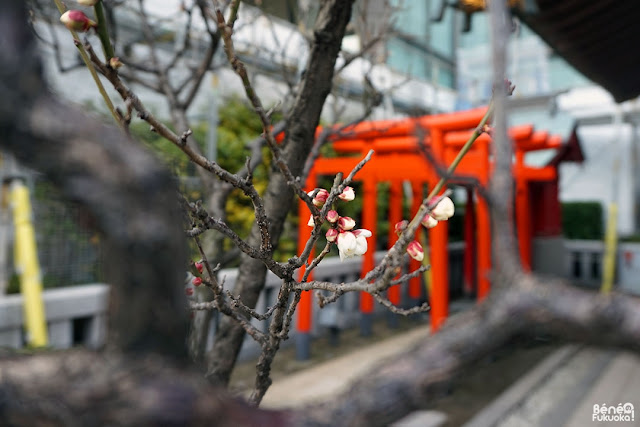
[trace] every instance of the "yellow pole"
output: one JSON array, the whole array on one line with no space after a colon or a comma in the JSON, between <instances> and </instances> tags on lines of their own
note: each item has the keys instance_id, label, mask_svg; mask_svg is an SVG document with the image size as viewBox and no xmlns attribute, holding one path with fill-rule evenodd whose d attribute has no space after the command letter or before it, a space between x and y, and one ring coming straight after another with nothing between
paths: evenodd
<instances>
[{"instance_id":1,"label":"yellow pole","mask_svg":"<svg viewBox=\"0 0 640 427\"><path fill-rule=\"evenodd\" d=\"M32 214L28 188L20 180L16 180L11 184L10 199L13 214L15 231L14 256L15 267L20 277L21 288L24 304L24 316L28 342L29 346L39 347L48 345L47 328L42 293L41 275L36 246L35 234L31 219Z\"/></svg>"},{"instance_id":2,"label":"yellow pole","mask_svg":"<svg viewBox=\"0 0 640 427\"><path fill-rule=\"evenodd\" d=\"M615 261L617 241L617 233L616 229L617 225L617 203L612 202L609 207L609 212L605 234L605 251L603 263L603 276L601 288L601 293L606 293L610 292L613 286L615 271Z\"/></svg>"}]
</instances>

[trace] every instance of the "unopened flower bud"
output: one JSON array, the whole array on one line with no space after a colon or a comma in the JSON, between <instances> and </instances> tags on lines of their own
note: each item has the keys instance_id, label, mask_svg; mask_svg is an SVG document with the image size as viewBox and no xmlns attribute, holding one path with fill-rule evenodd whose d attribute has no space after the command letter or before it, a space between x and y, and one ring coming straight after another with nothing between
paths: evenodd
<instances>
[{"instance_id":1,"label":"unopened flower bud","mask_svg":"<svg viewBox=\"0 0 640 427\"><path fill-rule=\"evenodd\" d=\"M342 200L345 201L350 201L354 200L355 196L355 193L353 188L349 186L348 185L338 197Z\"/></svg>"},{"instance_id":2,"label":"unopened flower bud","mask_svg":"<svg viewBox=\"0 0 640 427\"><path fill-rule=\"evenodd\" d=\"M512 95L515 89L515 85L508 79L507 80L505 77L504 82L506 89L507 95L510 96Z\"/></svg>"},{"instance_id":3,"label":"unopened flower bud","mask_svg":"<svg viewBox=\"0 0 640 427\"><path fill-rule=\"evenodd\" d=\"M428 229L430 229L434 227L438 224L438 221L429 214L428 214L422 219L421 224Z\"/></svg>"},{"instance_id":4,"label":"unopened flower bud","mask_svg":"<svg viewBox=\"0 0 640 427\"><path fill-rule=\"evenodd\" d=\"M195 264L194 264L196 269L197 269L199 273L202 273L203 271L203 264L200 262L195 262Z\"/></svg>"},{"instance_id":5,"label":"unopened flower bud","mask_svg":"<svg viewBox=\"0 0 640 427\"><path fill-rule=\"evenodd\" d=\"M394 227L396 233L399 237L406 229L408 225L408 221L407 220L404 220L397 222Z\"/></svg>"},{"instance_id":6,"label":"unopened flower bud","mask_svg":"<svg viewBox=\"0 0 640 427\"><path fill-rule=\"evenodd\" d=\"M340 217L338 221L338 225L340 229L345 230L350 230L354 228L355 226L355 222L352 218L348 217Z\"/></svg>"},{"instance_id":7,"label":"unopened flower bud","mask_svg":"<svg viewBox=\"0 0 640 427\"><path fill-rule=\"evenodd\" d=\"M192 296L194 293L194 289L190 287L187 287L185 290L186 295L188 296Z\"/></svg>"},{"instance_id":8,"label":"unopened flower bud","mask_svg":"<svg viewBox=\"0 0 640 427\"><path fill-rule=\"evenodd\" d=\"M60 21L70 30L85 32L91 28L97 26L96 22L88 18L82 11L76 10L68 10L60 17Z\"/></svg>"},{"instance_id":9,"label":"unopened flower bud","mask_svg":"<svg viewBox=\"0 0 640 427\"><path fill-rule=\"evenodd\" d=\"M308 221L307 225L314 228L315 224L314 220L313 215L311 215Z\"/></svg>"},{"instance_id":10,"label":"unopened flower bud","mask_svg":"<svg viewBox=\"0 0 640 427\"><path fill-rule=\"evenodd\" d=\"M339 220L339 216L338 212L334 210L327 211L326 218L328 222L333 224L337 222Z\"/></svg>"},{"instance_id":11,"label":"unopened flower bud","mask_svg":"<svg viewBox=\"0 0 640 427\"><path fill-rule=\"evenodd\" d=\"M197 287L198 285L199 287L202 283L202 279L200 277L196 277L192 280L192 284Z\"/></svg>"},{"instance_id":12,"label":"unopened flower bud","mask_svg":"<svg viewBox=\"0 0 640 427\"><path fill-rule=\"evenodd\" d=\"M455 208L452 200L448 197L443 197L432 210L430 214L434 218L439 221L447 220L454 215Z\"/></svg>"},{"instance_id":13,"label":"unopened flower bud","mask_svg":"<svg viewBox=\"0 0 640 427\"><path fill-rule=\"evenodd\" d=\"M325 236L327 241L330 242L334 242L337 238L339 233L337 229L331 228L326 232Z\"/></svg>"},{"instance_id":14,"label":"unopened flower bud","mask_svg":"<svg viewBox=\"0 0 640 427\"><path fill-rule=\"evenodd\" d=\"M412 258L418 261L422 261L424 258L424 251L420 243L419 242L414 240L415 241L410 242L407 248L407 252L411 257Z\"/></svg>"},{"instance_id":15,"label":"unopened flower bud","mask_svg":"<svg viewBox=\"0 0 640 427\"><path fill-rule=\"evenodd\" d=\"M123 64L119 58L120 57L111 57L109 61L109 66L113 69L115 70L120 68Z\"/></svg>"},{"instance_id":16,"label":"unopened flower bud","mask_svg":"<svg viewBox=\"0 0 640 427\"><path fill-rule=\"evenodd\" d=\"M324 189L319 189L316 194L313 198L312 200L313 204L317 207L322 207L326 201L329 195L328 191ZM315 190L308 193L309 196L312 197L314 193L317 190Z\"/></svg>"}]
</instances>

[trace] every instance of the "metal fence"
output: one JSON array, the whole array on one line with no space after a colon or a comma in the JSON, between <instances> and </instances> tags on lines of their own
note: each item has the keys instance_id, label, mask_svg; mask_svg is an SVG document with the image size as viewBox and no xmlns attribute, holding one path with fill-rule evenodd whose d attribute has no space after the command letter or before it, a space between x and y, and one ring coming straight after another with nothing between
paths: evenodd
<instances>
[{"instance_id":1,"label":"metal fence","mask_svg":"<svg viewBox=\"0 0 640 427\"><path fill-rule=\"evenodd\" d=\"M90 230L91 218L87 212L69 201L63 199L53 187L34 173L24 172L30 191L30 195L33 212L33 221L36 234L37 247L44 288L52 288L97 282L101 280L101 262L99 237L96 232ZM10 249L13 245L13 228L11 215L5 211L2 224L3 232L0 243L3 247L2 278L2 283L8 283L9 292L17 292L18 281L13 262L13 253Z\"/></svg>"}]
</instances>

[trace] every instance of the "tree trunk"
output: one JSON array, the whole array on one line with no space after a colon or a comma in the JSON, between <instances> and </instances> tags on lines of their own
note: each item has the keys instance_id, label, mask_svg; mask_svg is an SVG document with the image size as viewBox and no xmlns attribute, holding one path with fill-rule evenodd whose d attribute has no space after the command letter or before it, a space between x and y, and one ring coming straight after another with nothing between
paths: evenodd
<instances>
[{"instance_id":1,"label":"tree trunk","mask_svg":"<svg viewBox=\"0 0 640 427\"><path fill-rule=\"evenodd\" d=\"M322 4L316 23L311 51L304 75L292 109L287 118L288 127L286 131L282 155L294 176L300 176L306 159L312 147L322 108L331 89L335 64L346 26L350 20L353 0L325 0ZM213 383L228 384L233 369L245 335L243 328L230 318L223 318L216 336L213 348L209 355L207 376ZM286 217L292 206L293 200L292 192L284 176L278 170L272 170L264 201L266 212L269 218L272 243L275 247L281 235ZM260 261L243 255L234 291L247 306L255 307L259 294L263 290L266 274L266 266ZM259 246L260 234L258 227L254 224L249 241L255 247Z\"/></svg>"}]
</instances>

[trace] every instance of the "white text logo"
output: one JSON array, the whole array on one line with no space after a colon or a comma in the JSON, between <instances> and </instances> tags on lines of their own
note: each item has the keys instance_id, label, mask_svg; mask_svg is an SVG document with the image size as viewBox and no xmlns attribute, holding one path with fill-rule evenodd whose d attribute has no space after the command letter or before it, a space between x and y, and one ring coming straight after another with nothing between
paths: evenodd
<instances>
[{"instance_id":1,"label":"white text logo","mask_svg":"<svg viewBox=\"0 0 640 427\"><path fill-rule=\"evenodd\" d=\"M594 404L593 409L592 421L619 421L623 422L630 421L630 422L634 421L634 405L631 403L626 403L624 404L620 403L616 406L612 405L612 406Z\"/></svg>"}]
</instances>

